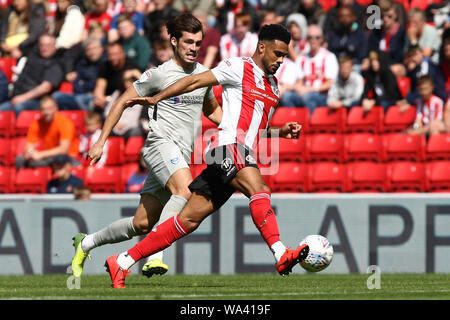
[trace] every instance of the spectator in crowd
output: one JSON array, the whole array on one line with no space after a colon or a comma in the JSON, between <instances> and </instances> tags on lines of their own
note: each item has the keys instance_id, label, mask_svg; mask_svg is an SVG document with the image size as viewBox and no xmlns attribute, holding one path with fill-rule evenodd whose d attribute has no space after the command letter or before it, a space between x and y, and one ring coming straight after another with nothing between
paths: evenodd
<instances>
[{"instance_id":1,"label":"spectator in crowd","mask_svg":"<svg viewBox=\"0 0 450 320\"><path fill-rule=\"evenodd\" d=\"M380 28L374 28L369 31L368 43L369 51L378 51L387 52L389 55L389 63L391 70L396 76L400 76L404 75L404 68L403 64L404 54L404 50L406 39L406 31L403 25L398 22L398 16L395 4L391 1L380 2L382 13L382 20L383 22ZM362 70L368 68L368 59L364 60Z\"/></svg>"},{"instance_id":2,"label":"spectator in crowd","mask_svg":"<svg viewBox=\"0 0 450 320\"><path fill-rule=\"evenodd\" d=\"M109 98L116 90L121 89L122 75L125 70L134 69L139 70L137 64L132 60L126 58L125 52L120 44L116 42L108 44L106 49L107 55L107 61L100 66L99 72L94 91L94 108L97 108L103 114L105 108L110 98Z\"/></svg>"},{"instance_id":3,"label":"spectator in crowd","mask_svg":"<svg viewBox=\"0 0 450 320\"><path fill-rule=\"evenodd\" d=\"M189 12L195 14L196 11L199 10L205 13L207 21L211 21L215 19L216 8L215 5L215 0L200 0L194 1L178 0L174 0L173 4L173 8L180 12Z\"/></svg>"},{"instance_id":4,"label":"spectator in crowd","mask_svg":"<svg viewBox=\"0 0 450 320\"><path fill-rule=\"evenodd\" d=\"M47 194L66 194L73 193L75 188L83 185L83 181L79 178L71 173L72 165L71 163L72 159L67 155L57 155L53 160L51 164L52 170L55 178L51 179L47 184Z\"/></svg>"},{"instance_id":5,"label":"spectator in crowd","mask_svg":"<svg viewBox=\"0 0 450 320\"><path fill-rule=\"evenodd\" d=\"M267 0L263 8L270 11L267 12L272 13L276 20L273 22L267 24L283 23L287 18L291 14L297 12L300 6L300 0Z\"/></svg>"},{"instance_id":6,"label":"spectator in crowd","mask_svg":"<svg viewBox=\"0 0 450 320\"><path fill-rule=\"evenodd\" d=\"M226 0L223 5L218 9L215 27L223 36L226 32L231 32L234 27L235 23L235 18L237 14L242 13L246 13L250 15L251 19L250 32L254 32L258 31L260 26L258 13L255 7L254 7L246 0Z\"/></svg>"},{"instance_id":7,"label":"spectator in crowd","mask_svg":"<svg viewBox=\"0 0 450 320\"><path fill-rule=\"evenodd\" d=\"M295 89L290 91L285 92L279 103L284 106L300 106L307 107L311 114L317 106L325 106L327 102L327 98L328 92L338 75L338 63L335 55L322 46L324 41L322 30L319 25L309 25L307 33L307 38L310 49L308 54L300 56L296 61L296 79Z\"/></svg>"},{"instance_id":8,"label":"spectator in crowd","mask_svg":"<svg viewBox=\"0 0 450 320\"><path fill-rule=\"evenodd\" d=\"M137 0L124 0L123 3L124 8L123 12L115 15L112 19L110 28L108 32L108 42L114 42L119 39L118 26L118 21L121 15L125 15L129 17L135 26L135 30L139 35L144 36L145 34L145 30L144 26L145 20L145 13L137 11Z\"/></svg>"},{"instance_id":9,"label":"spectator in crowd","mask_svg":"<svg viewBox=\"0 0 450 320\"><path fill-rule=\"evenodd\" d=\"M206 11L199 10L195 10L193 13L196 18L202 23L204 36L202 41L202 45L199 52L197 61L205 66L205 67L210 68L217 66L221 59L220 54L220 43L221 35L219 31L212 27L208 26L208 17Z\"/></svg>"},{"instance_id":10,"label":"spectator in crowd","mask_svg":"<svg viewBox=\"0 0 450 320\"><path fill-rule=\"evenodd\" d=\"M142 190L144 183L149 171L147 166L144 160L143 154L143 150L141 149L139 156L138 167L137 171L132 174L129 178L126 184L125 192L128 193L140 193Z\"/></svg>"},{"instance_id":11,"label":"spectator in crowd","mask_svg":"<svg viewBox=\"0 0 450 320\"><path fill-rule=\"evenodd\" d=\"M412 8L408 13L407 41L407 47L418 45L422 50L424 56L430 59L433 63L437 64L439 61L439 49L441 44L441 40L436 28L426 23L426 17L424 12L417 8Z\"/></svg>"},{"instance_id":12,"label":"spectator in crowd","mask_svg":"<svg viewBox=\"0 0 450 320\"><path fill-rule=\"evenodd\" d=\"M9 97L9 82L2 70L0 70L0 103L8 101Z\"/></svg>"},{"instance_id":13,"label":"spectator in crowd","mask_svg":"<svg viewBox=\"0 0 450 320\"><path fill-rule=\"evenodd\" d=\"M118 20L118 24L119 42L122 46L128 59L133 60L141 71L145 71L148 66L151 54L152 49L150 44L146 37L142 36L136 31L136 27L131 18L126 15L122 15Z\"/></svg>"},{"instance_id":14,"label":"spectator in crowd","mask_svg":"<svg viewBox=\"0 0 450 320\"><path fill-rule=\"evenodd\" d=\"M49 96L45 96L41 99L40 106L41 117L33 121L28 130L24 154L16 156L16 166L19 170L22 166L33 167L49 166L57 155L67 155L75 159L78 154L78 140L73 122L68 118L58 112L58 107L56 101Z\"/></svg>"},{"instance_id":15,"label":"spectator in crowd","mask_svg":"<svg viewBox=\"0 0 450 320\"><path fill-rule=\"evenodd\" d=\"M338 57L345 55L352 58L354 67L359 72L361 69L362 60L368 55L368 40L365 33L357 22L355 14L350 6L340 6L337 13L337 17L338 23L337 28L329 31L328 42L328 49Z\"/></svg>"},{"instance_id":16,"label":"spectator in crowd","mask_svg":"<svg viewBox=\"0 0 450 320\"><path fill-rule=\"evenodd\" d=\"M55 46L55 37L45 34L39 38L38 49L31 52L28 57L25 65L17 80L15 82L11 100L0 105L0 111L5 110L14 110L17 115L23 110L38 110L40 103L39 99L44 96L49 94L60 86L63 79L63 71L58 62L56 55L57 50Z\"/></svg>"},{"instance_id":17,"label":"spectator in crowd","mask_svg":"<svg viewBox=\"0 0 450 320\"><path fill-rule=\"evenodd\" d=\"M96 21L92 21L89 26L89 28L87 32L87 38L84 35L83 39L94 38L95 39L99 40L103 45L105 45L107 41L107 34L104 29L100 22Z\"/></svg>"},{"instance_id":18,"label":"spectator in crowd","mask_svg":"<svg viewBox=\"0 0 450 320\"><path fill-rule=\"evenodd\" d=\"M285 92L292 90L294 90L294 86L296 82L296 73L291 70L295 70L296 66L294 62L294 61L289 58L285 58L283 62L279 68L278 69L275 75L278 82L279 94L281 98L283 96Z\"/></svg>"},{"instance_id":19,"label":"spectator in crowd","mask_svg":"<svg viewBox=\"0 0 450 320\"><path fill-rule=\"evenodd\" d=\"M74 196L74 200L91 200L91 191L88 187L84 185L80 185L75 187L73 192Z\"/></svg>"},{"instance_id":20,"label":"spectator in crowd","mask_svg":"<svg viewBox=\"0 0 450 320\"><path fill-rule=\"evenodd\" d=\"M140 118L143 107L142 105L135 105L131 108L126 108L123 113L121 117L115 126L112 131L112 135L116 136L120 136L124 138L125 142L132 136L145 136L145 134L139 123L139 118ZM110 111L113 104L120 96L124 92L133 85L134 82L140 78L141 73L134 70L127 70L123 72L121 87L120 89L115 91L111 96L110 101L105 108L104 115L105 119Z\"/></svg>"},{"instance_id":21,"label":"spectator in crowd","mask_svg":"<svg viewBox=\"0 0 450 320\"><path fill-rule=\"evenodd\" d=\"M223 35L220 40L220 55L222 60L233 57L251 56L255 50L258 41L258 37L256 33L250 32L251 20L251 16L246 13L240 13L236 15L234 21L235 24L233 30Z\"/></svg>"},{"instance_id":22,"label":"spectator in crowd","mask_svg":"<svg viewBox=\"0 0 450 320\"><path fill-rule=\"evenodd\" d=\"M445 132L446 128L443 117L444 113L444 104L442 99L433 94L433 80L428 74L419 78L417 82L417 88L419 97L415 104L417 107L417 114L413 125L407 132L411 134L439 134Z\"/></svg>"},{"instance_id":23,"label":"spectator in crowd","mask_svg":"<svg viewBox=\"0 0 450 320\"><path fill-rule=\"evenodd\" d=\"M81 159L81 165L87 168L90 164L87 158L87 154L89 150L97 141L101 133L102 123L102 119L99 113L90 111L85 117L84 121L85 123L86 133L80 136L79 151L79 156ZM106 162L108 154L108 144L106 143L103 149L103 154L100 160L95 164L95 168L100 168L104 166Z\"/></svg>"},{"instance_id":24,"label":"spectator in crowd","mask_svg":"<svg viewBox=\"0 0 450 320\"><path fill-rule=\"evenodd\" d=\"M338 12L340 8L344 6L351 8L355 16L355 20L361 29L364 24L365 12L365 8L361 5L355 0L338 0L337 5L331 8L326 14L323 28L325 36L329 38L330 31L334 31L339 29Z\"/></svg>"},{"instance_id":25,"label":"spectator in crowd","mask_svg":"<svg viewBox=\"0 0 450 320\"><path fill-rule=\"evenodd\" d=\"M434 94L443 99L445 99L445 81L442 72L439 67L428 58L424 56L423 51L419 46L411 46L407 52L405 62L407 71L407 75L411 80L411 84L409 92L406 98L402 100L398 103L403 111L409 108L409 105L413 105L418 98L417 81L422 75L430 75L434 83Z\"/></svg>"},{"instance_id":26,"label":"spectator in crowd","mask_svg":"<svg viewBox=\"0 0 450 320\"><path fill-rule=\"evenodd\" d=\"M58 91L54 92L52 96L57 102L60 110L93 110L93 94L99 70L101 64L105 62L106 58L102 44L98 39L90 38L83 42L84 53L80 59L76 62L74 71L67 74L65 80L72 83L73 89L73 93L69 93Z\"/></svg>"},{"instance_id":27,"label":"spectator in crowd","mask_svg":"<svg viewBox=\"0 0 450 320\"><path fill-rule=\"evenodd\" d=\"M285 16L278 16L276 10L271 8L266 7L264 10L260 10L259 13L260 28L265 25L275 24L284 22L286 18Z\"/></svg>"},{"instance_id":28,"label":"spectator in crowd","mask_svg":"<svg viewBox=\"0 0 450 320\"><path fill-rule=\"evenodd\" d=\"M170 41L160 39L156 39L154 43L154 47L153 54L150 61L149 68L152 67L156 67L172 58L174 54L172 46L170 42Z\"/></svg>"},{"instance_id":29,"label":"spectator in crowd","mask_svg":"<svg viewBox=\"0 0 450 320\"><path fill-rule=\"evenodd\" d=\"M307 54L309 50L309 46L308 42L306 38L308 26L306 19L302 14L298 13L294 13L287 16L286 23L287 27L291 34L291 41L289 45L289 56L294 62L301 54Z\"/></svg>"},{"instance_id":30,"label":"spectator in crowd","mask_svg":"<svg viewBox=\"0 0 450 320\"><path fill-rule=\"evenodd\" d=\"M82 41L83 32L85 23L85 18L79 7L74 4L75 0L57 0L57 8L54 20L48 25L49 33L53 35L56 39L55 46L59 49L69 49L78 44Z\"/></svg>"},{"instance_id":31,"label":"spectator in crowd","mask_svg":"<svg viewBox=\"0 0 450 320\"><path fill-rule=\"evenodd\" d=\"M181 13L171 6L171 1L167 0L152 0L153 8L151 12L147 16L145 20L145 33L151 44L159 37L160 27L165 24L166 21L175 17Z\"/></svg>"},{"instance_id":32,"label":"spectator in crowd","mask_svg":"<svg viewBox=\"0 0 450 320\"><path fill-rule=\"evenodd\" d=\"M5 15L0 22L2 25L2 34L0 34L0 44L3 55L9 55L16 59L20 58L28 55L38 42L39 37L45 32L46 23L45 16L45 8L42 4L33 2L32 0L15 0L8 7Z\"/></svg>"},{"instance_id":33,"label":"spectator in crowd","mask_svg":"<svg viewBox=\"0 0 450 320\"><path fill-rule=\"evenodd\" d=\"M364 89L364 78L357 72L353 68L353 59L348 56L342 56L338 58L339 66L339 72L337 80L332 85L328 93L327 104L331 109L336 109L344 107L348 108L362 104L361 103L361 99Z\"/></svg>"},{"instance_id":34,"label":"spectator in crowd","mask_svg":"<svg viewBox=\"0 0 450 320\"><path fill-rule=\"evenodd\" d=\"M89 28L93 22L98 22L102 27L103 31L107 34L109 30L111 24L112 18L107 12L109 1L107 0L93 0L93 9L85 14L86 19L85 22L83 39L86 39L88 36Z\"/></svg>"},{"instance_id":35,"label":"spectator in crowd","mask_svg":"<svg viewBox=\"0 0 450 320\"><path fill-rule=\"evenodd\" d=\"M309 26L310 25L318 25L322 28L323 28L326 16L324 11L321 5L318 1L312 0L298 0L300 1L300 5L297 12L303 14L307 20Z\"/></svg>"},{"instance_id":36,"label":"spectator in crowd","mask_svg":"<svg viewBox=\"0 0 450 320\"><path fill-rule=\"evenodd\" d=\"M389 58L386 52L371 51L368 56L369 64L369 68L365 71L362 74L365 80L364 91L362 97L362 106L365 111L370 111L375 106L383 106L385 112L392 105L396 105L398 101L402 98L398 86L396 78L390 69L387 62Z\"/></svg>"},{"instance_id":37,"label":"spectator in crowd","mask_svg":"<svg viewBox=\"0 0 450 320\"><path fill-rule=\"evenodd\" d=\"M444 76L445 82L445 87L446 97L450 97L450 38L446 38L448 39L445 39L442 45L440 62L440 66Z\"/></svg>"}]
</instances>

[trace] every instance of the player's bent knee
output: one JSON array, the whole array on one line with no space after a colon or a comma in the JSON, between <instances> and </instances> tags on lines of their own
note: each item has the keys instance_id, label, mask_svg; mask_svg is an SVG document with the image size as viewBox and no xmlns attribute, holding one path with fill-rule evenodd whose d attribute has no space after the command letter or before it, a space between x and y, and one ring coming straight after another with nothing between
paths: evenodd
<instances>
[{"instance_id":1,"label":"player's bent knee","mask_svg":"<svg viewBox=\"0 0 450 320\"><path fill-rule=\"evenodd\" d=\"M143 235L149 233L151 230L151 228L149 224L147 219L141 219L134 217L133 222L133 227L138 235Z\"/></svg>"}]
</instances>

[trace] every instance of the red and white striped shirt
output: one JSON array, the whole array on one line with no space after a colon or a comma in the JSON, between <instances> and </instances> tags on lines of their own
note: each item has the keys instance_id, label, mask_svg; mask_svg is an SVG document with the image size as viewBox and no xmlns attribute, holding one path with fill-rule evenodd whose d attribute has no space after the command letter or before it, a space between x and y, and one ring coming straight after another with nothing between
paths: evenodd
<instances>
[{"instance_id":1,"label":"red and white striped shirt","mask_svg":"<svg viewBox=\"0 0 450 320\"><path fill-rule=\"evenodd\" d=\"M417 104L417 112L416 119L421 121L424 125L428 125L434 120L443 120L443 108L444 104L442 99L434 95L432 95L426 102L422 101L422 99L418 99Z\"/></svg>"},{"instance_id":2,"label":"red and white striped shirt","mask_svg":"<svg viewBox=\"0 0 450 320\"><path fill-rule=\"evenodd\" d=\"M222 36L220 40L220 51L221 59L227 59L233 57L252 56L256 48L258 40L258 36L255 33L247 32L245 36L240 43L232 33L227 33Z\"/></svg>"},{"instance_id":3,"label":"red and white striped shirt","mask_svg":"<svg viewBox=\"0 0 450 320\"><path fill-rule=\"evenodd\" d=\"M318 88L327 80L330 79L335 80L338 75L338 68L339 70L338 62L336 57L333 53L328 50L324 48L320 48L316 55L312 56L308 54L299 56L296 60L297 79L304 79L304 85L309 87Z\"/></svg>"},{"instance_id":4,"label":"red and white striped shirt","mask_svg":"<svg viewBox=\"0 0 450 320\"><path fill-rule=\"evenodd\" d=\"M237 143L247 146L250 150L254 150L258 142L260 134L267 129L270 120L278 104L279 98L279 91L277 81L274 75L266 75L263 70L256 65L252 58L246 57L232 58L223 61L216 67L211 70L214 75L223 88L222 94L223 100L223 116L218 133L212 136L206 148L205 152L218 146Z\"/></svg>"}]
</instances>

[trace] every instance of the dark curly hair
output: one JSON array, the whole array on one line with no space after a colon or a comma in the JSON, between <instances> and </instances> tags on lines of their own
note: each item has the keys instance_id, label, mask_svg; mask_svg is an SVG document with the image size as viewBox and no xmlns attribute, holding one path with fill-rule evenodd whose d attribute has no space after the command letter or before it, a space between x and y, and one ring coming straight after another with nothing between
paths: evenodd
<instances>
[{"instance_id":1,"label":"dark curly hair","mask_svg":"<svg viewBox=\"0 0 450 320\"><path fill-rule=\"evenodd\" d=\"M289 31L283 26L280 24L271 24L269 25L264 25L261 29L259 33L259 41L270 41L279 40L284 42L288 45L291 39L291 35Z\"/></svg>"}]
</instances>

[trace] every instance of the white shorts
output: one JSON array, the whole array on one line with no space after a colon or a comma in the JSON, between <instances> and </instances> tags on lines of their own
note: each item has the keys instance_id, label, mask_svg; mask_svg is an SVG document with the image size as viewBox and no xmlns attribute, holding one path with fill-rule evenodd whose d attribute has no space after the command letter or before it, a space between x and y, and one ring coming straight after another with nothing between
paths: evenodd
<instances>
[{"instance_id":1,"label":"white shorts","mask_svg":"<svg viewBox=\"0 0 450 320\"><path fill-rule=\"evenodd\" d=\"M167 139L161 137L153 133L149 133L146 141L144 147L143 157L149 169L149 173L145 181L141 194L149 193L159 199L164 206L171 196L170 191L166 190L165 186L170 177L177 171L184 168L189 168L188 163L189 159L186 159L179 147L173 142Z\"/></svg>"}]
</instances>

